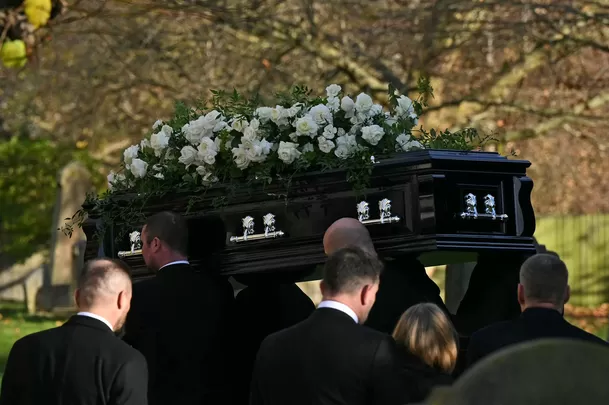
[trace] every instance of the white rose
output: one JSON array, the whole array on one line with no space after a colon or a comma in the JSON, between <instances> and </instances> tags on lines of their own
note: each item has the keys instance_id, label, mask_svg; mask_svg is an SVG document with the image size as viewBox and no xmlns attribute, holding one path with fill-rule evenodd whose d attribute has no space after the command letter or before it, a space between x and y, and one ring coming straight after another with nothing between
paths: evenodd
<instances>
[{"instance_id":1,"label":"white rose","mask_svg":"<svg viewBox=\"0 0 609 405\"><path fill-rule=\"evenodd\" d=\"M245 169L249 166L250 162L248 158L247 159L246 151L242 148L238 147L240 148L233 148L232 150L234 163L240 170L244 170Z\"/></svg>"},{"instance_id":2,"label":"white rose","mask_svg":"<svg viewBox=\"0 0 609 405\"><path fill-rule=\"evenodd\" d=\"M326 104L328 108L331 112L337 112L340 108L340 100L337 98L339 97L329 97Z\"/></svg>"},{"instance_id":3,"label":"white rose","mask_svg":"<svg viewBox=\"0 0 609 405\"><path fill-rule=\"evenodd\" d=\"M424 146L420 142L413 138L409 135L404 134L400 134L396 139L396 151L407 151L419 149L424 149Z\"/></svg>"},{"instance_id":4,"label":"white rose","mask_svg":"<svg viewBox=\"0 0 609 405\"><path fill-rule=\"evenodd\" d=\"M134 177L138 178L142 178L146 175L148 166L148 163L140 159L136 158L134 160L133 158L130 168L130 170Z\"/></svg>"},{"instance_id":5,"label":"white rose","mask_svg":"<svg viewBox=\"0 0 609 405\"><path fill-rule=\"evenodd\" d=\"M254 118L250 121L249 126L249 127L253 129L253 130L257 132L259 128L260 124L260 122L258 119Z\"/></svg>"},{"instance_id":6,"label":"white rose","mask_svg":"<svg viewBox=\"0 0 609 405\"><path fill-rule=\"evenodd\" d=\"M367 113L372 107L373 106L373 102L372 98L368 95L364 93L360 93L357 97L355 103L355 109L359 112L363 113Z\"/></svg>"},{"instance_id":7,"label":"white rose","mask_svg":"<svg viewBox=\"0 0 609 405\"><path fill-rule=\"evenodd\" d=\"M152 168L155 172L161 172L162 170L162 166L158 164L154 164Z\"/></svg>"},{"instance_id":8,"label":"white rose","mask_svg":"<svg viewBox=\"0 0 609 405\"><path fill-rule=\"evenodd\" d=\"M337 138L336 141L336 148L334 152L337 157L344 159L350 156L357 150L359 146L357 143L355 135L345 135Z\"/></svg>"},{"instance_id":9,"label":"white rose","mask_svg":"<svg viewBox=\"0 0 609 405\"><path fill-rule=\"evenodd\" d=\"M153 176L156 178L162 180L164 179L164 175L161 173L157 173Z\"/></svg>"},{"instance_id":10,"label":"white rose","mask_svg":"<svg viewBox=\"0 0 609 405\"><path fill-rule=\"evenodd\" d=\"M295 159L299 157L302 154L297 149L298 144L290 142L285 142L281 141L279 145L278 154L279 159L283 161L284 163L289 164L293 163Z\"/></svg>"},{"instance_id":11,"label":"white rose","mask_svg":"<svg viewBox=\"0 0 609 405\"><path fill-rule=\"evenodd\" d=\"M341 159L345 159L349 157L351 154L351 153L349 149L346 145L338 145L334 151L335 155L339 158Z\"/></svg>"},{"instance_id":12,"label":"white rose","mask_svg":"<svg viewBox=\"0 0 609 405\"><path fill-rule=\"evenodd\" d=\"M305 115L297 120L294 125L296 130L296 134L299 136L307 136L313 137L317 134L318 126L313 117L309 115Z\"/></svg>"},{"instance_id":13,"label":"white rose","mask_svg":"<svg viewBox=\"0 0 609 405\"><path fill-rule=\"evenodd\" d=\"M289 108L285 110L284 109L284 113L287 117L291 118L297 115L301 110L303 106L303 104L301 103L296 103Z\"/></svg>"},{"instance_id":14,"label":"white rose","mask_svg":"<svg viewBox=\"0 0 609 405\"><path fill-rule=\"evenodd\" d=\"M162 152L168 145L169 140L173 132L173 130L170 126L164 125L161 130L161 131L152 135L150 141L150 146L154 149L156 157L160 157Z\"/></svg>"},{"instance_id":15,"label":"white rose","mask_svg":"<svg viewBox=\"0 0 609 405\"><path fill-rule=\"evenodd\" d=\"M182 127L182 132L185 138L192 144L196 146L200 143L202 138L211 136L211 130L207 129L204 121L204 117L199 117L198 119L190 122L186 124Z\"/></svg>"},{"instance_id":16,"label":"white rose","mask_svg":"<svg viewBox=\"0 0 609 405\"><path fill-rule=\"evenodd\" d=\"M186 166L186 168L187 168L195 162L197 158L197 149L191 146L186 146L181 149L180 154L180 158L179 156L178 161Z\"/></svg>"},{"instance_id":17,"label":"white rose","mask_svg":"<svg viewBox=\"0 0 609 405\"><path fill-rule=\"evenodd\" d=\"M258 139L257 132L255 128L251 126L247 127L246 127L243 132L245 138L246 137L252 140L256 140Z\"/></svg>"},{"instance_id":18,"label":"white rose","mask_svg":"<svg viewBox=\"0 0 609 405\"><path fill-rule=\"evenodd\" d=\"M302 148L302 153L314 152L315 151L314 146L310 143L306 143Z\"/></svg>"},{"instance_id":19,"label":"white rose","mask_svg":"<svg viewBox=\"0 0 609 405\"><path fill-rule=\"evenodd\" d=\"M197 158L201 161L211 165L215 164L215 156L217 155L218 151L217 147L215 143L212 139L208 138L203 138L198 148Z\"/></svg>"},{"instance_id":20,"label":"white rose","mask_svg":"<svg viewBox=\"0 0 609 405\"><path fill-rule=\"evenodd\" d=\"M402 95L397 100L398 104L395 109L397 115L401 118L405 118L409 116L414 113L414 105L412 100L406 96Z\"/></svg>"},{"instance_id":21,"label":"white rose","mask_svg":"<svg viewBox=\"0 0 609 405\"><path fill-rule=\"evenodd\" d=\"M327 97L337 97L340 92L342 89L340 85L334 84L332 84L327 87L326 86L326 91Z\"/></svg>"},{"instance_id":22,"label":"white rose","mask_svg":"<svg viewBox=\"0 0 609 405\"><path fill-rule=\"evenodd\" d=\"M260 141L253 141L248 147L244 147L245 152L247 157L249 161L260 163L258 162L262 162L267 158L260 143Z\"/></svg>"},{"instance_id":23,"label":"white rose","mask_svg":"<svg viewBox=\"0 0 609 405\"><path fill-rule=\"evenodd\" d=\"M161 120L158 120L153 124L152 129L155 130L164 124L163 123Z\"/></svg>"},{"instance_id":24,"label":"white rose","mask_svg":"<svg viewBox=\"0 0 609 405\"><path fill-rule=\"evenodd\" d=\"M150 141L148 139L144 138L140 143L140 149L143 150L146 148L152 147L151 146Z\"/></svg>"},{"instance_id":25,"label":"white rose","mask_svg":"<svg viewBox=\"0 0 609 405\"><path fill-rule=\"evenodd\" d=\"M260 141L260 145L262 149L264 154L267 155L270 153L273 146L273 143L268 142L265 138Z\"/></svg>"},{"instance_id":26,"label":"white rose","mask_svg":"<svg viewBox=\"0 0 609 405\"><path fill-rule=\"evenodd\" d=\"M113 186L113 184L116 180L115 179L116 173L115 175L114 171L111 171L108 175L107 177L108 187L109 190L112 190Z\"/></svg>"},{"instance_id":27,"label":"white rose","mask_svg":"<svg viewBox=\"0 0 609 405\"><path fill-rule=\"evenodd\" d=\"M328 123L332 123L333 117L331 112L328 107L322 104L320 104L310 108L309 115L313 117L313 118L318 125L322 125Z\"/></svg>"},{"instance_id":28,"label":"white rose","mask_svg":"<svg viewBox=\"0 0 609 405\"><path fill-rule=\"evenodd\" d=\"M284 107L278 105L273 109L271 111L271 115L270 119L277 125L280 126L287 125L288 123L288 119L290 115L290 112L285 109Z\"/></svg>"},{"instance_id":29,"label":"white rose","mask_svg":"<svg viewBox=\"0 0 609 405\"><path fill-rule=\"evenodd\" d=\"M218 177L214 175L213 174L212 172L208 171L206 167L202 166L198 166L196 169L197 174L199 174L202 178L202 182L205 183L214 183L218 181Z\"/></svg>"},{"instance_id":30,"label":"white rose","mask_svg":"<svg viewBox=\"0 0 609 405\"><path fill-rule=\"evenodd\" d=\"M327 138L328 139L333 139L337 133L338 132L337 128L336 128L331 125L327 125L324 129L323 133L323 137Z\"/></svg>"},{"instance_id":31,"label":"white rose","mask_svg":"<svg viewBox=\"0 0 609 405\"><path fill-rule=\"evenodd\" d=\"M348 118L352 117L354 113L355 103L350 97L346 96L341 99L341 109L346 113L345 117Z\"/></svg>"},{"instance_id":32,"label":"white rose","mask_svg":"<svg viewBox=\"0 0 609 405\"><path fill-rule=\"evenodd\" d=\"M263 122L265 122L271 119L271 115L273 109L269 107L260 107L256 109L254 114Z\"/></svg>"},{"instance_id":33,"label":"white rose","mask_svg":"<svg viewBox=\"0 0 609 405\"><path fill-rule=\"evenodd\" d=\"M362 128L362 139L366 140L369 144L373 145L377 145L379 141L383 138L384 134L383 128L377 125L367 126Z\"/></svg>"},{"instance_id":34,"label":"white rose","mask_svg":"<svg viewBox=\"0 0 609 405\"><path fill-rule=\"evenodd\" d=\"M378 104L374 104L371 108L367 115L370 117L374 117L380 114L382 114L383 110L382 106Z\"/></svg>"},{"instance_id":35,"label":"white rose","mask_svg":"<svg viewBox=\"0 0 609 405\"><path fill-rule=\"evenodd\" d=\"M339 137L344 136L346 133L344 129L342 128L338 128L337 135Z\"/></svg>"},{"instance_id":36,"label":"white rose","mask_svg":"<svg viewBox=\"0 0 609 405\"><path fill-rule=\"evenodd\" d=\"M132 145L124 151L123 155L125 164L127 166L131 165L133 160L134 159L138 156L139 150L139 145Z\"/></svg>"},{"instance_id":37,"label":"white rose","mask_svg":"<svg viewBox=\"0 0 609 405\"><path fill-rule=\"evenodd\" d=\"M318 137L318 145L320 150L324 153L328 153L332 151L332 150L335 146L334 142L324 137Z\"/></svg>"}]
</instances>

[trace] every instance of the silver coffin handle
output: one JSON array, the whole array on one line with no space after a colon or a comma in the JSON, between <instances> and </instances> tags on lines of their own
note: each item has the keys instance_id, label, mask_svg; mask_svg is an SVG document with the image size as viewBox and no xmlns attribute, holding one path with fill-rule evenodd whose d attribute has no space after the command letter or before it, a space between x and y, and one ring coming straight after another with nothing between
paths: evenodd
<instances>
[{"instance_id":1,"label":"silver coffin handle","mask_svg":"<svg viewBox=\"0 0 609 405\"><path fill-rule=\"evenodd\" d=\"M284 232L275 228L275 217L271 212L263 216L264 233L254 234L254 220L251 216L247 216L242 219L243 232L243 236L233 236L229 238L230 242L236 243L268 239L272 239L284 236Z\"/></svg>"},{"instance_id":2,"label":"silver coffin handle","mask_svg":"<svg viewBox=\"0 0 609 405\"><path fill-rule=\"evenodd\" d=\"M357 206L358 219L362 224L367 225L388 224L400 222L401 218L391 214L391 200L386 198L379 201L378 204L380 214L380 218L376 219L370 219L369 208L369 203L365 201L361 201Z\"/></svg>"}]
</instances>

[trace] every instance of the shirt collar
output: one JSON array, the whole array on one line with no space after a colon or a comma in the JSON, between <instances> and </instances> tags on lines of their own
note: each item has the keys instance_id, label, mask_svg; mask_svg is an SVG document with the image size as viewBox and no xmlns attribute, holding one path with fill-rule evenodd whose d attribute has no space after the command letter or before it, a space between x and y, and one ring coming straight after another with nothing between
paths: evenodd
<instances>
[{"instance_id":1,"label":"shirt collar","mask_svg":"<svg viewBox=\"0 0 609 405\"><path fill-rule=\"evenodd\" d=\"M337 301L331 300L323 300L318 306L318 308L331 308L342 312L346 314L352 318L356 323L360 323L357 314L348 306L344 304Z\"/></svg>"},{"instance_id":2,"label":"shirt collar","mask_svg":"<svg viewBox=\"0 0 609 405\"><path fill-rule=\"evenodd\" d=\"M89 312L78 312L77 315L92 318L102 322L107 325L110 329L110 330L114 331L114 329L112 325L109 321L102 317L96 314Z\"/></svg>"},{"instance_id":3,"label":"shirt collar","mask_svg":"<svg viewBox=\"0 0 609 405\"><path fill-rule=\"evenodd\" d=\"M160 267L159 270L159 271L162 269L171 265L180 264L185 264L189 265L190 263L186 260L177 260L179 261L174 261L166 264Z\"/></svg>"}]
</instances>

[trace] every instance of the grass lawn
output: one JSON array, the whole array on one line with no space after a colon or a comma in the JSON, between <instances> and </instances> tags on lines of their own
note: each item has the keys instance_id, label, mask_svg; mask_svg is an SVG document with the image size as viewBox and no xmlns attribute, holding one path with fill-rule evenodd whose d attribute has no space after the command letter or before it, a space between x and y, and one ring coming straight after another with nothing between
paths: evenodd
<instances>
[{"instance_id":1,"label":"grass lawn","mask_svg":"<svg viewBox=\"0 0 609 405\"><path fill-rule=\"evenodd\" d=\"M6 362L11 348L15 341L24 336L35 332L61 325L65 319L48 316L30 316L26 315L23 304L17 303L4 303L0 302L0 382L1 382Z\"/></svg>"}]
</instances>

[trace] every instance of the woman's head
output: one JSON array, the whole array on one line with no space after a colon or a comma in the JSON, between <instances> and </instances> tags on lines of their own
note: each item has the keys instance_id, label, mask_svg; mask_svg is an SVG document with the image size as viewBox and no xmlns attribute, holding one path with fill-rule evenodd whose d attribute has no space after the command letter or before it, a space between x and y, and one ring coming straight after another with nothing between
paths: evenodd
<instances>
[{"instance_id":1,"label":"woman's head","mask_svg":"<svg viewBox=\"0 0 609 405\"><path fill-rule=\"evenodd\" d=\"M458 335L447 315L436 305L431 303L423 303L413 306L403 313L398 322L392 335L398 345L402 346L411 353L419 358L428 365L448 373L452 372L456 363L458 352Z\"/></svg>"}]
</instances>

